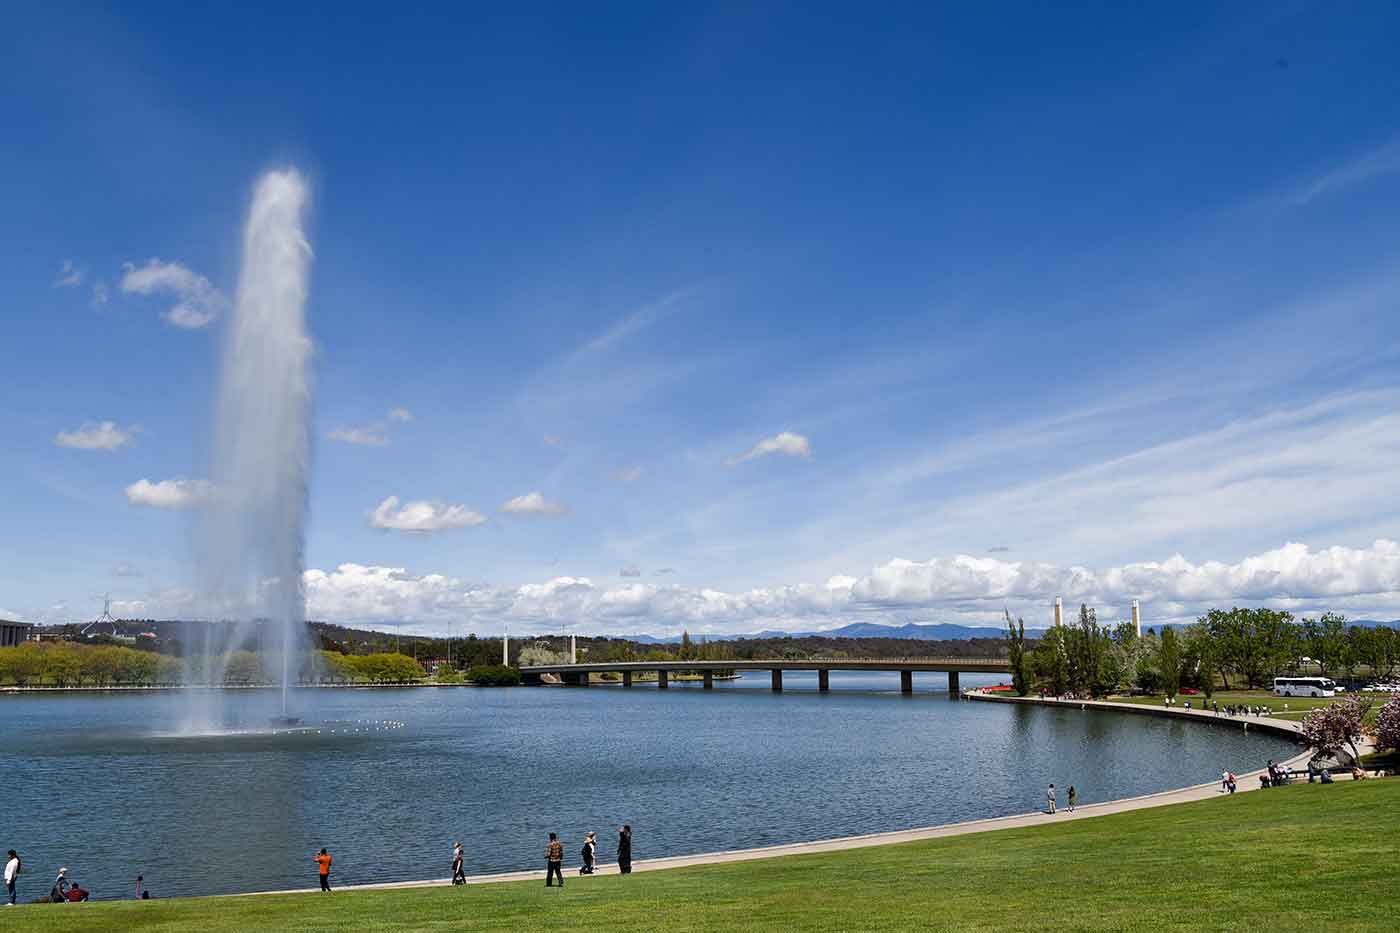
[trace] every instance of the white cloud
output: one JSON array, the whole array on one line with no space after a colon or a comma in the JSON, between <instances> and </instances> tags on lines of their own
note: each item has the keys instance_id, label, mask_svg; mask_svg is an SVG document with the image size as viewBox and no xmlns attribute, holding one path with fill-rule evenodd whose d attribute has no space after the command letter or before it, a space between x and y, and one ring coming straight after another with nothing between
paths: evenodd
<instances>
[{"instance_id":1,"label":"white cloud","mask_svg":"<svg viewBox=\"0 0 1400 933\"><path fill-rule=\"evenodd\" d=\"M640 577L642 574L640 569L635 566L624 566L619 572L619 576L626 578L633 578Z\"/></svg>"},{"instance_id":2,"label":"white cloud","mask_svg":"<svg viewBox=\"0 0 1400 933\"><path fill-rule=\"evenodd\" d=\"M384 419L362 426L342 426L334 429L327 434L329 439L355 445L384 447L390 444L389 430L393 425L407 423L413 420L412 414L405 408L396 407L390 410Z\"/></svg>"},{"instance_id":3,"label":"white cloud","mask_svg":"<svg viewBox=\"0 0 1400 933\"><path fill-rule=\"evenodd\" d=\"M504 503L501 507L502 512L517 514L561 515L567 512L568 508L565 504L546 500L541 492L533 491L524 495L513 498Z\"/></svg>"},{"instance_id":4,"label":"white cloud","mask_svg":"<svg viewBox=\"0 0 1400 933\"><path fill-rule=\"evenodd\" d=\"M98 281L92 286L90 302L91 306L95 308L99 308L106 305L109 299L109 287L105 281Z\"/></svg>"},{"instance_id":5,"label":"white cloud","mask_svg":"<svg viewBox=\"0 0 1400 933\"><path fill-rule=\"evenodd\" d=\"M124 292L144 295L171 293L177 297L177 303L161 315L173 327L192 330L205 328L230 307L228 299L206 279L179 263L166 263L157 258L153 258L140 268L131 263L125 263L120 286Z\"/></svg>"},{"instance_id":6,"label":"white cloud","mask_svg":"<svg viewBox=\"0 0 1400 933\"><path fill-rule=\"evenodd\" d=\"M784 431L773 437L763 439L747 452L729 459L725 462L731 466L776 453L806 458L811 454L809 439L804 436L793 432Z\"/></svg>"},{"instance_id":7,"label":"white cloud","mask_svg":"<svg viewBox=\"0 0 1400 933\"><path fill-rule=\"evenodd\" d=\"M1297 190L1289 197L1295 204L1304 205L1323 195L1348 189L1388 174L1400 172L1400 139L1394 139L1386 143L1356 156Z\"/></svg>"},{"instance_id":8,"label":"white cloud","mask_svg":"<svg viewBox=\"0 0 1400 933\"><path fill-rule=\"evenodd\" d=\"M113 576L129 578L138 578L145 575L138 567L126 562L119 562L113 566L111 572Z\"/></svg>"},{"instance_id":9,"label":"white cloud","mask_svg":"<svg viewBox=\"0 0 1400 933\"><path fill-rule=\"evenodd\" d=\"M115 451L132 442L135 433L140 429L136 426L122 427L110 420L99 422L87 422L74 431L60 431L55 435L54 443L59 446L73 449Z\"/></svg>"},{"instance_id":10,"label":"white cloud","mask_svg":"<svg viewBox=\"0 0 1400 933\"><path fill-rule=\"evenodd\" d=\"M208 501L212 493L212 484L205 480L168 479L153 483L143 478L125 488L126 497L132 505L144 506L167 510L183 510L199 506Z\"/></svg>"},{"instance_id":11,"label":"white cloud","mask_svg":"<svg viewBox=\"0 0 1400 933\"><path fill-rule=\"evenodd\" d=\"M617 321L601 334L590 340L579 349L578 354L590 353L606 350L633 334L670 315L695 289L687 288L672 293L657 301L631 312Z\"/></svg>"},{"instance_id":12,"label":"white cloud","mask_svg":"<svg viewBox=\"0 0 1400 933\"><path fill-rule=\"evenodd\" d=\"M377 430L375 426L368 426L364 427L341 427L334 429L327 435L329 439L356 445L371 446L388 446L390 442L387 435Z\"/></svg>"},{"instance_id":13,"label":"white cloud","mask_svg":"<svg viewBox=\"0 0 1400 933\"><path fill-rule=\"evenodd\" d=\"M54 287L59 288L76 286L82 283L85 275L85 271L76 267L72 259L64 259L61 268L54 282Z\"/></svg>"},{"instance_id":14,"label":"white cloud","mask_svg":"<svg viewBox=\"0 0 1400 933\"><path fill-rule=\"evenodd\" d=\"M1141 598L1147 623L1189 620L1214 606L1265 605L1311 615L1329 609L1360 617L1396 618L1400 611L1400 543L1383 538L1364 548L1338 546L1314 549L1296 542L1231 563L1213 561L1191 562L1178 555L1162 560L1095 569L957 555L924 561L892 560L861 576L833 575L827 581L727 592L710 588L628 581L604 585L585 577L562 576L536 583L495 585L439 574L416 575L403 568L346 563L328 571L315 569L304 572L309 611L312 618L344 622L392 622L409 630L442 632L468 618L479 633L545 631L565 621L582 632L603 634L654 633L684 625L694 634L751 632L759 629L822 630L859 620L887 623L949 621L996 626L1004 606L1034 627L1048 624L1054 596L1062 596L1069 607L1083 601L1097 608L1102 621L1126 618L1130 599ZM150 594L143 604L141 615L171 617L192 612L191 594L175 590Z\"/></svg>"},{"instance_id":15,"label":"white cloud","mask_svg":"<svg viewBox=\"0 0 1400 933\"><path fill-rule=\"evenodd\" d=\"M545 435L543 438L543 443L552 447L558 447L562 445L562 440L560 437L552 435Z\"/></svg>"},{"instance_id":16,"label":"white cloud","mask_svg":"<svg viewBox=\"0 0 1400 933\"><path fill-rule=\"evenodd\" d=\"M621 482L630 483L638 481L643 476L643 468L640 466L631 466L620 469L614 474L614 478Z\"/></svg>"},{"instance_id":17,"label":"white cloud","mask_svg":"<svg viewBox=\"0 0 1400 933\"><path fill-rule=\"evenodd\" d=\"M374 528L410 532L434 532L483 524L487 521L486 517L461 505L450 505L425 501L411 501L401 504L397 496L390 496L381 502L369 516L369 525Z\"/></svg>"}]
</instances>

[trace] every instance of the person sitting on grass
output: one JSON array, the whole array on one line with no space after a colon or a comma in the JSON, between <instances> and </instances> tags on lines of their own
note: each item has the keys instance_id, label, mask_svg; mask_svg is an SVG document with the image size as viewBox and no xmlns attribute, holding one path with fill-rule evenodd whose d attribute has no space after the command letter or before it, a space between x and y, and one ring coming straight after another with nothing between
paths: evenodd
<instances>
[{"instance_id":1,"label":"person sitting on grass","mask_svg":"<svg viewBox=\"0 0 1400 933\"><path fill-rule=\"evenodd\" d=\"M80 887L79 883L74 880L70 885L66 896L68 901L74 903L88 901L91 893Z\"/></svg>"}]
</instances>

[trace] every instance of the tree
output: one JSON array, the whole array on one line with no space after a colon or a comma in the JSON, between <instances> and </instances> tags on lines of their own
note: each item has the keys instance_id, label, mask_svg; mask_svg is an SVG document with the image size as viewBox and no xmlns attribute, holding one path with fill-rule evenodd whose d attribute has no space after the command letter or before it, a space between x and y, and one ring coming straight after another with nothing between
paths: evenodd
<instances>
[{"instance_id":1,"label":"tree","mask_svg":"<svg viewBox=\"0 0 1400 933\"><path fill-rule=\"evenodd\" d=\"M1302 639L1309 655L1319 667L1321 673L1325 676L1342 666L1346 640L1345 617L1328 611L1317 620L1305 618L1302 622Z\"/></svg>"},{"instance_id":2,"label":"tree","mask_svg":"<svg viewBox=\"0 0 1400 933\"><path fill-rule=\"evenodd\" d=\"M1025 696L1029 691L1025 650L1024 620L1020 618L1013 624L1008 610L1004 610L1007 627L1007 642L1009 665L1011 669L1013 686L1018 695Z\"/></svg>"},{"instance_id":3,"label":"tree","mask_svg":"<svg viewBox=\"0 0 1400 933\"><path fill-rule=\"evenodd\" d=\"M1163 693L1168 696L1174 696L1179 692L1181 668L1181 650L1176 631L1170 627L1163 627L1158 654L1158 665Z\"/></svg>"},{"instance_id":4,"label":"tree","mask_svg":"<svg viewBox=\"0 0 1400 933\"><path fill-rule=\"evenodd\" d=\"M1041 688L1056 696L1064 695L1069 683L1069 673L1063 626L1053 626L1039 641L1032 653L1032 666Z\"/></svg>"},{"instance_id":5,"label":"tree","mask_svg":"<svg viewBox=\"0 0 1400 933\"><path fill-rule=\"evenodd\" d=\"M1305 718L1302 725L1302 733L1309 746L1321 756L1332 756L1343 750L1349 751L1354 761L1360 759L1358 744L1365 734L1365 717L1372 704L1371 700L1354 695L1327 707L1316 709Z\"/></svg>"},{"instance_id":6,"label":"tree","mask_svg":"<svg viewBox=\"0 0 1400 933\"><path fill-rule=\"evenodd\" d=\"M1376 723L1376 743L1378 748L1400 750L1400 693L1391 696L1382 707L1377 716Z\"/></svg>"}]
</instances>

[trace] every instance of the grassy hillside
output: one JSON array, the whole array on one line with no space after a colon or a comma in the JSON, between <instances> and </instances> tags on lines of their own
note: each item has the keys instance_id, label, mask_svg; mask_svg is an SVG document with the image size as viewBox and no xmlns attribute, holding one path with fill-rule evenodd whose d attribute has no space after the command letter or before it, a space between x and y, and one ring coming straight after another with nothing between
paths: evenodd
<instances>
[{"instance_id":1,"label":"grassy hillside","mask_svg":"<svg viewBox=\"0 0 1400 933\"><path fill-rule=\"evenodd\" d=\"M1396 928L1400 897L1395 864L1395 840L1400 838L1400 778L1324 786L1307 784L1080 821L989 833L871 849L620 876L571 877L565 890L547 889L540 882L366 892L22 907L0 913L4 929L20 931L198 930L204 933L258 929L318 931L471 930L475 929L740 930L1144 930L1326 929L1332 931Z\"/></svg>"}]
</instances>

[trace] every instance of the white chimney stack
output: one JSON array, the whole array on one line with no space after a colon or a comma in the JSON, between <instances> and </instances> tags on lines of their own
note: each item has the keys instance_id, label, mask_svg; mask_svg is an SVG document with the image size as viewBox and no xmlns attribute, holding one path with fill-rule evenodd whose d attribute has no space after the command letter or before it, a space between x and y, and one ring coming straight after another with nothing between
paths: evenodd
<instances>
[{"instance_id":1,"label":"white chimney stack","mask_svg":"<svg viewBox=\"0 0 1400 933\"><path fill-rule=\"evenodd\" d=\"M1054 603L1054 624L1057 628L1063 625L1063 619L1062 598L1057 596Z\"/></svg>"},{"instance_id":2,"label":"white chimney stack","mask_svg":"<svg viewBox=\"0 0 1400 933\"><path fill-rule=\"evenodd\" d=\"M577 664L577 653L576 638L575 634L570 636L569 651L569 664Z\"/></svg>"},{"instance_id":3,"label":"white chimney stack","mask_svg":"<svg viewBox=\"0 0 1400 933\"><path fill-rule=\"evenodd\" d=\"M1140 638L1142 634L1139 599L1132 599L1131 608L1132 621L1136 636Z\"/></svg>"},{"instance_id":4,"label":"white chimney stack","mask_svg":"<svg viewBox=\"0 0 1400 933\"><path fill-rule=\"evenodd\" d=\"M509 658L508 633L503 635L503 647L502 666L509 666Z\"/></svg>"}]
</instances>

